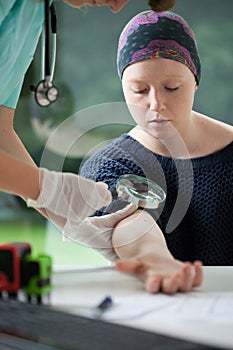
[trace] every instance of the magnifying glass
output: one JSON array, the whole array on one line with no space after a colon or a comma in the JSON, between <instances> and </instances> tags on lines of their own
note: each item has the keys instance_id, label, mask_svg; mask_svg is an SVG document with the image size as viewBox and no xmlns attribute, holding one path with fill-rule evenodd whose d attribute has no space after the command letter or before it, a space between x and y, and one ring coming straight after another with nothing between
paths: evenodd
<instances>
[{"instance_id":1,"label":"magnifying glass","mask_svg":"<svg viewBox=\"0 0 233 350\"><path fill-rule=\"evenodd\" d=\"M155 209L159 207L159 205L166 199L166 195L163 189L155 183L143 177L136 175L131 174L127 174L119 177L116 186L116 191L112 191L113 198L118 198L120 197L140 207L151 209Z\"/></svg>"}]
</instances>

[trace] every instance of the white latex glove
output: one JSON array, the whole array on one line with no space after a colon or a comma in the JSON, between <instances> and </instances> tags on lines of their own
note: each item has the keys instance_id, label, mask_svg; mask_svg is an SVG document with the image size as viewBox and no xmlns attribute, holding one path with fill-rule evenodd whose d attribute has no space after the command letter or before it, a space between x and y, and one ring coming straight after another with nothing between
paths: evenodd
<instances>
[{"instance_id":1,"label":"white latex glove","mask_svg":"<svg viewBox=\"0 0 233 350\"><path fill-rule=\"evenodd\" d=\"M117 224L119 222L134 213L137 209L136 205L130 204L124 208L112 214L105 215L100 217L89 217L82 221L77 218L72 220L68 220L66 224L63 229L63 239L66 241L74 241L85 245L97 251L106 258L111 261L114 261L119 258L116 254L112 245L112 236L114 228Z\"/></svg>"},{"instance_id":2,"label":"white latex glove","mask_svg":"<svg viewBox=\"0 0 233 350\"><path fill-rule=\"evenodd\" d=\"M90 215L95 211L110 204L112 200L111 192L108 190L108 186L104 183L99 182L95 182L75 174L51 171L42 168L41 173L40 194L37 200L28 199L26 204L30 207L47 209L52 213L64 218L68 221L78 217L82 219Z\"/></svg>"}]
</instances>

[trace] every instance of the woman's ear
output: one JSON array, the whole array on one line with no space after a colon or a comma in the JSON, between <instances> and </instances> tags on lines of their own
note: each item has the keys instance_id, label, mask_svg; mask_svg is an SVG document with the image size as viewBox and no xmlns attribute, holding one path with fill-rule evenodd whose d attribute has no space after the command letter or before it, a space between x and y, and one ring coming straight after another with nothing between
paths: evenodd
<instances>
[{"instance_id":1,"label":"woman's ear","mask_svg":"<svg viewBox=\"0 0 233 350\"><path fill-rule=\"evenodd\" d=\"M194 88L196 93L197 89L198 91L198 86L196 82Z\"/></svg>"}]
</instances>

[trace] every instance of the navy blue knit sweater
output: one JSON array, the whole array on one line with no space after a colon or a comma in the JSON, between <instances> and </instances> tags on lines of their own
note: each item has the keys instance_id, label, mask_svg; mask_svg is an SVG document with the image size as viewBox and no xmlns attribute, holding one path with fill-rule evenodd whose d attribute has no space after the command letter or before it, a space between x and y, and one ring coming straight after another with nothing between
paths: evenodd
<instances>
[{"instance_id":1,"label":"navy blue knit sweater","mask_svg":"<svg viewBox=\"0 0 233 350\"><path fill-rule=\"evenodd\" d=\"M167 195L165 203L158 209L148 210L157 222L163 232L169 249L175 258L184 261L193 261L199 259L206 265L233 265L233 142L218 152L202 157L190 159L173 159L156 154L150 151L128 135L123 135L87 160L81 170L81 175L90 179L107 183L110 190L114 190L119 176L123 174L135 174L146 177L160 185L165 191ZM125 206L125 202L118 199L108 207L96 213L96 215L102 215Z\"/></svg>"}]
</instances>

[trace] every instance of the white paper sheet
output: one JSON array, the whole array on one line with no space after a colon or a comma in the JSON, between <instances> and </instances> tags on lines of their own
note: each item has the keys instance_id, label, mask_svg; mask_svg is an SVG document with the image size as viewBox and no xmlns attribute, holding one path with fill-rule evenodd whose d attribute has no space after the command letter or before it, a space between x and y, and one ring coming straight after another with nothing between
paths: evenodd
<instances>
[{"instance_id":1,"label":"white paper sheet","mask_svg":"<svg viewBox=\"0 0 233 350\"><path fill-rule=\"evenodd\" d=\"M196 291L185 294L180 293L172 296L161 294L156 294L154 295L146 293L114 298L112 307L103 314L103 319L110 321L117 321L135 320L137 319L157 322L166 320L170 322L187 322L191 323L196 322L218 322L233 321L233 292L205 292L205 293Z\"/></svg>"}]
</instances>

